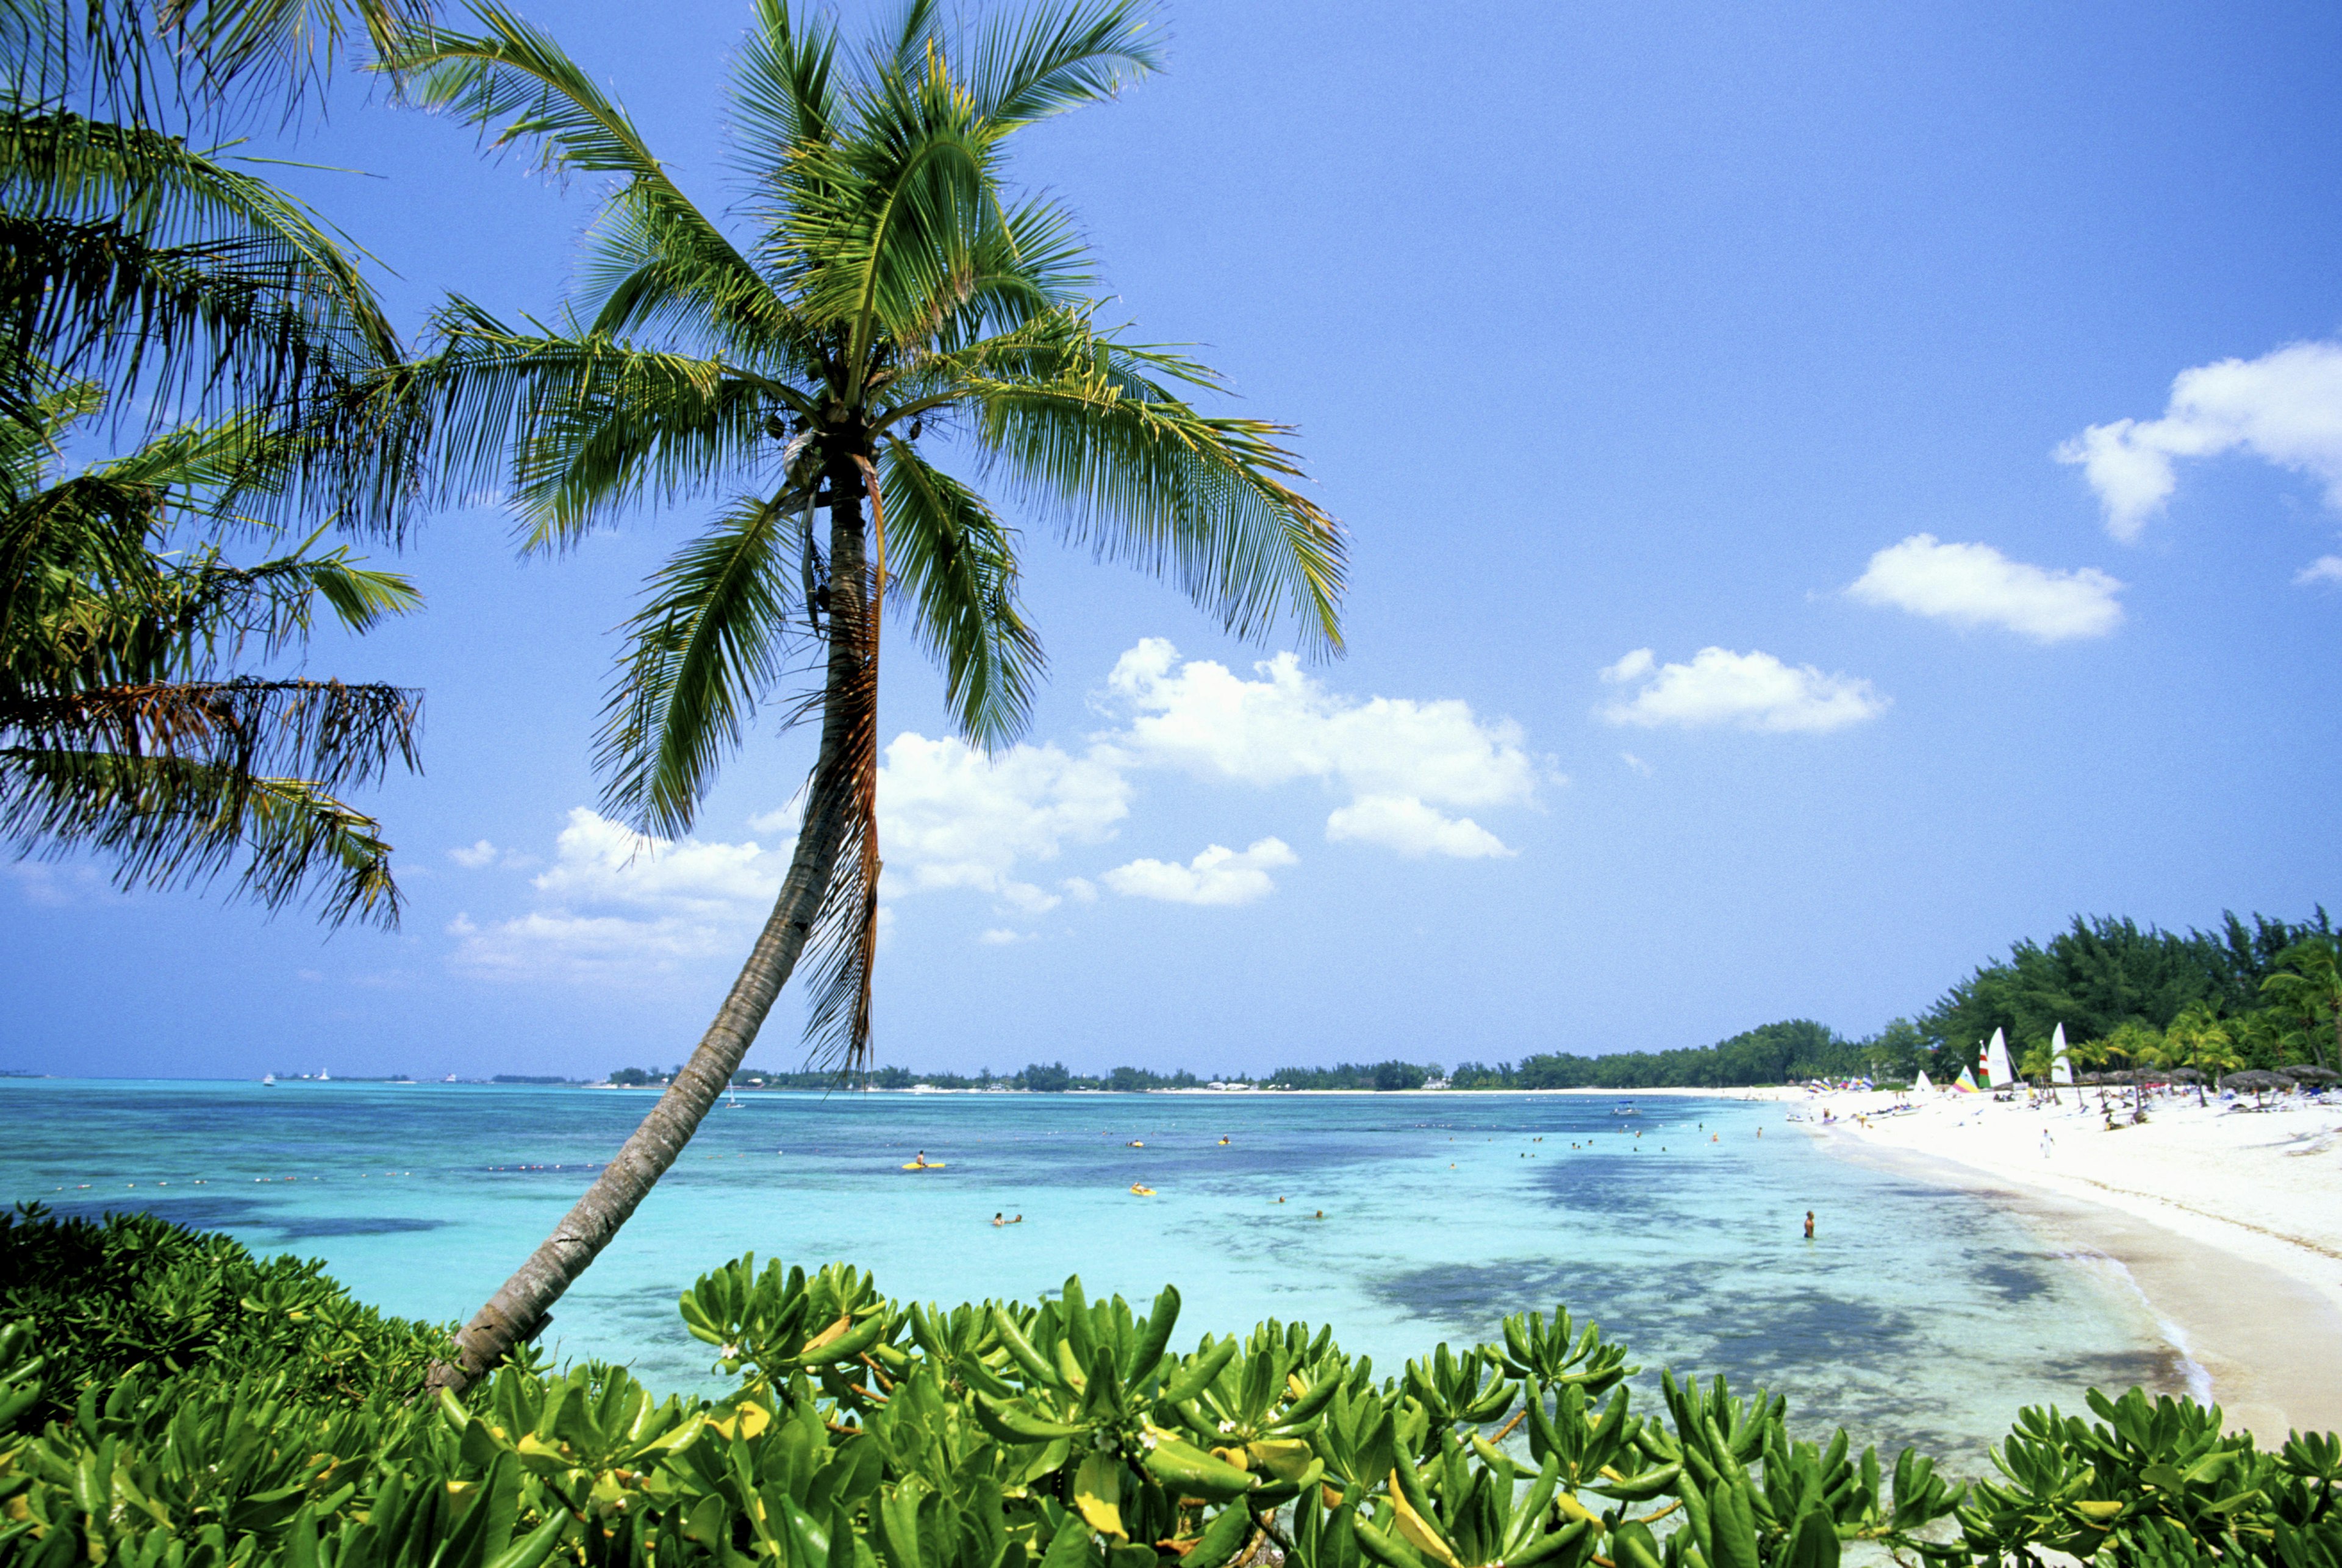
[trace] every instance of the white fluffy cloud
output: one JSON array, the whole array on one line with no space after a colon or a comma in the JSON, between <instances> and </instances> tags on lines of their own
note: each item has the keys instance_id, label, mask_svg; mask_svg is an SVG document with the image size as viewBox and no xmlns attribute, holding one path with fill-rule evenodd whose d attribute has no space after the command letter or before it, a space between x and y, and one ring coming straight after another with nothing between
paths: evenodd
<instances>
[{"instance_id":1,"label":"white fluffy cloud","mask_svg":"<svg viewBox=\"0 0 2342 1568\"><path fill-rule=\"evenodd\" d=\"M545 906L513 919L481 925L462 914L446 929L458 942L453 960L461 967L486 976L619 980L726 953L741 953L777 893L787 856L748 844L646 839L583 806L573 809L556 842L555 864L532 880Z\"/></svg>"},{"instance_id":2,"label":"white fluffy cloud","mask_svg":"<svg viewBox=\"0 0 2342 1568\"><path fill-rule=\"evenodd\" d=\"M1856 599L1967 626L1998 625L2043 644L2107 635L2123 621L2123 611L2117 596L2125 585L2098 569L2055 570L2010 560L1989 544L1945 543L1923 532L1874 554L1865 573L1847 591Z\"/></svg>"},{"instance_id":3,"label":"white fluffy cloud","mask_svg":"<svg viewBox=\"0 0 2342 1568\"><path fill-rule=\"evenodd\" d=\"M1410 854L1436 854L1470 857L1508 853L1496 838L1467 818L1454 818L1439 809L1517 806L1531 803L1543 773L1516 723L1480 720L1462 700L1351 699L1329 691L1286 653L1255 665L1257 679L1246 680L1215 661L1181 661L1171 642L1149 637L1122 655L1107 678L1109 694L1130 710L1127 727L1104 739L1103 751L1129 765L1174 768L1201 778L1269 786L1313 779L1351 794L1352 802L1328 815L1327 838L1373 843Z\"/></svg>"},{"instance_id":4,"label":"white fluffy cloud","mask_svg":"<svg viewBox=\"0 0 2342 1568\"><path fill-rule=\"evenodd\" d=\"M1269 837L1258 840L1240 854L1219 844L1210 845L1185 866L1146 857L1105 872L1100 879L1111 891L1122 895L1201 905L1237 905L1255 902L1275 891L1269 870L1297 864L1297 857L1281 839Z\"/></svg>"},{"instance_id":5,"label":"white fluffy cloud","mask_svg":"<svg viewBox=\"0 0 2342 1568\"><path fill-rule=\"evenodd\" d=\"M993 758L955 738L934 740L906 732L887 746L878 781L880 837L890 893L965 887L993 894L1021 912L1038 914L1060 902L1058 896L1013 874L1021 863L1053 861L1066 844L1092 844L1111 838L1127 813L1131 786L1116 765L1097 754L1075 757L1053 745L1019 744Z\"/></svg>"},{"instance_id":6,"label":"white fluffy cloud","mask_svg":"<svg viewBox=\"0 0 2342 1568\"><path fill-rule=\"evenodd\" d=\"M2342 555L2329 554L2319 558L2296 574L2293 581L2297 585L2342 584Z\"/></svg>"},{"instance_id":7,"label":"white fluffy cloud","mask_svg":"<svg viewBox=\"0 0 2342 1568\"><path fill-rule=\"evenodd\" d=\"M1508 856L1516 853L1470 818L1449 819L1414 795L1368 795L1329 814L1325 833L1331 842L1355 841L1377 844L1413 859L1435 854L1461 858Z\"/></svg>"},{"instance_id":8,"label":"white fluffy cloud","mask_svg":"<svg viewBox=\"0 0 2342 1568\"><path fill-rule=\"evenodd\" d=\"M1688 664L1657 664L1650 649L1636 649L1599 673L1606 683L1636 687L1631 694L1599 710L1611 724L1646 727L1733 724L1745 729L1772 732L1828 732L1875 717L1888 705L1867 681L1840 674L1826 674L1811 665L1793 667L1760 650L1741 654L1713 646L1700 650Z\"/></svg>"},{"instance_id":9,"label":"white fluffy cloud","mask_svg":"<svg viewBox=\"0 0 2342 1568\"><path fill-rule=\"evenodd\" d=\"M573 809L556 842L555 864L534 879L535 888L566 905L616 905L697 916L723 914L743 905L767 905L776 894L787 857L764 850L754 841L737 844L693 839L668 841L642 835L581 805Z\"/></svg>"},{"instance_id":10,"label":"white fluffy cloud","mask_svg":"<svg viewBox=\"0 0 2342 1568\"><path fill-rule=\"evenodd\" d=\"M2182 371L2175 379L2165 413L2155 420L2123 419L2089 427L2056 449L2058 461L2080 465L2103 505L2107 527L2118 539L2133 541L2177 488L2175 460L2242 451L2323 482L2328 504L2342 510L2342 342L2309 342L2288 345L2253 360L2229 359Z\"/></svg>"},{"instance_id":11,"label":"white fluffy cloud","mask_svg":"<svg viewBox=\"0 0 2342 1568\"><path fill-rule=\"evenodd\" d=\"M884 751L877 786L885 931L894 899L955 888L987 896L996 924L975 938L993 946L1028 937L1019 925L1066 903L1093 904L1101 893L1216 906L1246 904L1275 891L1269 872L1296 861L1283 840L1264 836L1240 853L1215 844L1185 865L1144 858L1105 871L1043 877L1036 869L1117 836L1146 769L1177 770L1208 781L1264 788L1313 780L1347 797L1326 820L1327 840L1375 844L1405 855L1487 858L1514 853L1464 811L1530 804L1544 773L1513 723L1481 721L1462 701L1355 700L1328 692L1287 654L1264 663L1250 680L1207 661L1183 662L1170 643L1149 638L1121 658L1107 683L1126 725L1092 736L1079 754L1053 744L1019 744L990 757L959 740L902 733ZM748 824L777 844L647 840L582 806L568 814L552 864L531 880L539 907L515 919L451 924L457 964L479 974L616 977L743 951L776 893L804 806L801 797ZM543 864L484 841L447 853L472 870Z\"/></svg>"}]
</instances>

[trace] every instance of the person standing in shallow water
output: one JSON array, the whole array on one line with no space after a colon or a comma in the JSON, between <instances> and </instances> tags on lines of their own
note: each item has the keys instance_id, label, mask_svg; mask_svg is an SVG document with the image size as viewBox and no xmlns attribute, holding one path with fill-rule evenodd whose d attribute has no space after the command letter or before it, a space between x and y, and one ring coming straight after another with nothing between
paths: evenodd
<instances>
[{"instance_id":1,"label":"person standing in shallow water","mask_svg":"<svg viewBox=\"0 0 2342 1568\"><path fill-rule=\"evenodd\" d=\"M1809 1241L1813 1239L1815 1234L1815 1215L1813 1211L1807 1211L1805 1216L1804 1224L1804 1238Z\"/></svg>"}]
</instances>

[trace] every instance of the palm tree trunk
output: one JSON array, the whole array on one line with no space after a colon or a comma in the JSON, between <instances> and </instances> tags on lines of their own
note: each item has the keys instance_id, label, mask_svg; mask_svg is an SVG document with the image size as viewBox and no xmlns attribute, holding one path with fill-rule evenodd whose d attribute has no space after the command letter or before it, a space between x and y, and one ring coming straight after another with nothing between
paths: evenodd
<instances>
[{"instance_id":1,"label":"palm tree trunk","mask_svg":"<svg viewBox=\"0 0 2342 1568\"><path fill-rule=\"evenodd\" d=\"M830 624L820 750L792 864L754 948L692 1056L617 1154L549 1235L457 1334L455 1360L432 1368L425 1391L462 1391L501 1362L514 1345L534 1338L549 1319L549 1309L613 1239L676 1158L730 1082L798 962L831 883L855 805L852 770L845 765L856 717L836 696L859 676L871 651L864 590L866 565L858 471L847 467L847 480L832 474Z\"/></svg>"}]
</instances>

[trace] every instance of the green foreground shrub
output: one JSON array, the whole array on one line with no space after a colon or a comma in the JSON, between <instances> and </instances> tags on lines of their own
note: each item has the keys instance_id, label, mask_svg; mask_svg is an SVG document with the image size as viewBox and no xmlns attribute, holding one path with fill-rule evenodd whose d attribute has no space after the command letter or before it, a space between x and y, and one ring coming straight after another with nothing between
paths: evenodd
<instances>
[{"instance_id":1,"label":"green foreground shrub","mask_svg":"<svg viewBox=\"0 0 2342 1568\"><path fill-rule=\"evenodd\" d=\"M1885 1468L1875 1452L1795 1439L1781 1398L1661 1377L1663 1412L1633 1410L1626 1351L1560 1311L1506 1318L1501 1343L1436 1351L1387 1379L1306 1325L1276 1323L1174 1351L1179 1296L1168 1286L1143 1316L1119 1298L1092 1304L1071 1279L1058 1302L929 1307L882 1299L868 1274L837 1264L809 1274L748 1257L703 1276L681 1300L685 1321L736 1384L720 1400L657 1399L616 1366L505 1367L463 1399L409 1400L388 1373L370 1381L294 1364L311 1342L231 1368L232 1336L175 1372L100 1348L65 1364L45 1354L55 1321L40 1313L0 1331L0 1562L166 1568L539 1568L545 1563L802 1568L1834 1568L1850 1543L1910 1562L2028 1562L2036 1545L2120 1565L2275 1562L2287 1568L2342 1568L2336 1439L2297 1437L2274 1454L2219 1433L2218 1412L2180 1401L2089 1396L2097 1423L2030 1409L1997 1457L1998 1480L1955 1487L1910 1451ZM416 1388L421 1327L377 1319L372 1328ZM70 1312L71 1292L53 1288L26 1299ZM105 1368L76 1385L68 1365Z\"/></svg>"},{"instance_id":2,"label":"green foreground shrub","mask_svg":"<svg viewBox=\"0 0 2342 1568\"><path fill-rule=\"evenodd\" d=\"M193 1231L145 1214L114 1214L100 1222L54 1219L37 1203L0 1213L0 1324L26 1322L37 1326L44 1395L23 1413L31 1423L68 1417L84 1385L112 1383L135 1365L182 1381L183 1389L272 1369L283 1373L294 1400L361 1402L376 1393L410 1392L452 1343L448 1328L393 1318L355 1300L315 1262L279 1257L261 1262L230 1236Z\"/></svg>"}]
</instances>

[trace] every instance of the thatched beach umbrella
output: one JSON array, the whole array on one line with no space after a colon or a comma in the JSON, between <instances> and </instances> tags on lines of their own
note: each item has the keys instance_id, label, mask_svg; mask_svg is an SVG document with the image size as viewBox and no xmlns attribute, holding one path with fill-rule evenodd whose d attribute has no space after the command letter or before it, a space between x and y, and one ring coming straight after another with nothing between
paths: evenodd
<instances>
[{"instance_id":1,"label":"thatched beach umbrella","mask_svg":"<svg viewBox=\"0 0 2342 1568\"><path fill-rule=\"evenodd\" d=\"M2263 1094L2288 1091L2295 1086L2294 1080L2283 1073L2263 1070L2247 1070L2225 1075L2218 1080L2218 1087L2225 1092L2252 1093L2258 1104Z\"/></svg>"},{"instance_id":2,"label":"thatched beach umbrella","mask_svg":"<svg viewBox=\"0 0 2342 1568\"><path fill-rule=\"evenodd\" d=\"M2171 1082L2189 1084L2199 1084L2205 1081L2203 1073L2196 1069L2185 1067L2169 1069L2164 1075Z\"/></svg>"},{"instance_id":3,"label":"thatched beach umbrella","mask_svg":"<svg viewBox=\"0 0 2342 1568\"><path fill-rule=\"evenodd\" d=\"M2308 1064L2285 1066L2281 1074L2297 1084L2321 1086L2342 1083L2342 1074L2322 1066Z\"/></svg>"}]
</instances>

